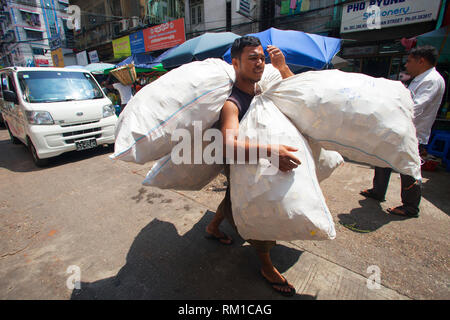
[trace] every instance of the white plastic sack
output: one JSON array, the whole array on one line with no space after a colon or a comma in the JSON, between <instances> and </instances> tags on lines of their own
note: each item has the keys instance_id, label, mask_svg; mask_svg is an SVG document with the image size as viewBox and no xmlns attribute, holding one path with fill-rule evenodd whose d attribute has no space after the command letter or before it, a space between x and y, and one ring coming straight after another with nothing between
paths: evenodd
<instances>
[{"instance_id":1,"label":"white plastic sack","mask_svg":"<svg viewBox=\"0 0 450 320\"><path fill-rule=\"evenodd\" d=\"M308 137L307 140L311 149L316 169L317 178L319 182L321 182L331 176L334 170L342 164L344 163L344 159L342 157L338 152L334 151L326 150L320 146L320 144L312 138Z\"/></svg>"},{"instance_id":2,"label":"white plastic sack","mask_svg":"<svg viewBox=\"0 0 450 320\"><path fill-rule=\"evenodd\" d=\"M337 151L342 155L352 160L366 163L376 166L393 168L397 172L412 176L417 179L421 180L420 165L420 159L418 151L418 142L411 112L413 103L409 90L404 87L401 82L379 78L375 78L361 74L343 72L336 70L306 72L277 82L264 93L294 124L302 133L316 140L325 149Z\"/></svg>"},{"instance_id":3,"label":"white plastic sack","mask_svg":"<svg viewBox=\"0 0 450 320\"><path fill-rule=\"evenodd\" d=\"M277 143L296 147L300 149L293 154L301 160L301 165L289 172L282 172L278 170L276 174L267 174L267 169L272 166L268 161L263 159L257 164L233 164L230 168L231 197L233 217L239 233L244 239L263 240L321 240L334 239L336 234L333 221L319 185L316 175L314 162L311 151L306 140L289 120L277 108L272 101L266 98L263 94L255 97L248 112L241 122L239 132L239 139L253 139L258 136L258 143L267 144ZM269 128L269 132L260 131Z\"/></svg>"},{"instance_id":4,"label":"white plastic sack","mask_svg":"<svg viewBox=\"0 0 450 320\"><path fill-rule=\"evenodd\" d=\"M201 121L205 129L211 127L219 118L220 111L224 103L231 93L235 75L233 67L220 59L207 59L186 64L169 72L140 90L129 102L119 117L115 132L116 136L115 145L115 151L111 158L115 160L131 161L142 164L149 161L157 160L169 154L174 144L171 140L172 132L176 129L186 129L193 133L193 121Z\"/></svg>"},{"instance_id":5,"label":"white plastic sack","mask_svg":"<svg viewBox=\"0 0 450 320\"><path fill-rule=\"evenodd\" d=\"M183 163L179 164L175 164L172 160L171 155L169 154L156 162L149 171L142 185L157 187L161 189L190 190L198 191L202 189L220 174L223 169L223 165L219 164L187 164ZM318 181L321 182L329 177L336 168L341 165L344 161L341 155L336 152L323 149L318 143L311 139L307 139L311 149L316 171ZM190 154L194 154L193 148ZM204 143L203 148L207 147Z\"/></svg>"},{"instance_id":6,"label":"white plastic sack","mask_svg":"<svg viewBox=\"0 0 450 320\"><path fill-rule=\"evenodd\" d=\"M142 185L157 187L161 189L192 190L200 190L215 178L223 169L223 165L219 164L194 164L195 144L191 141L191 161L188 163L174 163L170 153L156 162L148 173ZM202 153L209 143L204 141L200 152Z\"/></svg>"}]
</instances>

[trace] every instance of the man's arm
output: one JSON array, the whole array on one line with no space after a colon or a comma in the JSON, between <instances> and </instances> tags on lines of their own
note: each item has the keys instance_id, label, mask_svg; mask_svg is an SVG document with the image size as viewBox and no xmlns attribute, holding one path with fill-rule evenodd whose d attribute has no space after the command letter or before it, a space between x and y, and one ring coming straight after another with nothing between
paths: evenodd
<instances>
[{"instance_id":1,"label":"man's arm","mask_svg":"<svg viewBox=\"0 0 450 320\"><path fill-rule=\"evenodd\" d=\"M271 61L272 65L277 69L278 69L283 79L285 79L289 77L294 75L290 69L289 68L285 61L285 57L281 50L278 48L274 46L269 45L267 48L267 53L268 51Z\"/></svg>"},{"instance_id":2,"label":"man's arm","mask_svg":"<svg viewBox=\"0 0 450 320\"><path fill-rule=\"evenodd\" d=\"M250 159L250 154L256 154L258 159L262 156L275 157L275 156L279 158L279 169L282 171L289 171L295 168L301 163L300 160L291 153L298 150L295 148L283 145L264 145L252 143L248 141L238 141L239 125L239 121L238 117L239 111L236 105L230 101L226 101L221 112L221 130L223 138L224 154L236 161L238 153L238 149L244 149L245 159L247 163ZM233 155L226 154L226 150L233 150Z\"/></svg>"}]
</instances>

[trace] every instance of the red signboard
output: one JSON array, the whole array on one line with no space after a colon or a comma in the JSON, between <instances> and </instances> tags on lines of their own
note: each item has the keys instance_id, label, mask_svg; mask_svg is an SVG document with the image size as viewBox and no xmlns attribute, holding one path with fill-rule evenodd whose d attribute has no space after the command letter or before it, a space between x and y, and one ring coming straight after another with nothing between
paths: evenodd
<instances>
[{"instance_id":1,"label":"red signboard","mask_svg":"<svg viewBox=\"0 0 450 320\"><path fill-rule=\"evenodd\" d=\"M148 53L148 51L154 51L169 48L185 42L184 18L175 20L154 27L148 28L143 31L144 37L145 49Z\"/></svg>"},{"instance_id":2,"label":"red signboard","mask_svg":"<svg viewBox=\"0 0 450 320\"><path fill-rule=\"evenodd\" d=\"M40 59L36 58L34 59L35 61L36 66L45 65L49 65L49 61L46 59Z\"/></svg>"}]
</instances>

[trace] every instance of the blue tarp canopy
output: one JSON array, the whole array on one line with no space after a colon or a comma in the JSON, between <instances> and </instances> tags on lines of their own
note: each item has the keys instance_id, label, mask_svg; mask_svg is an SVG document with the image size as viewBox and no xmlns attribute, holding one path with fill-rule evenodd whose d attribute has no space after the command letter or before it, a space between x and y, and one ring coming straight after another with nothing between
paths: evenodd
<instances>
[{"instance_id":1,"label":"blue tarp canopy","mask_svg":"<svg viewBox=\"0 0 450 320\"><path fill-rule=\"evenodd\" d=\"M141 53L136 53L138 54L133 54L129 57L122 61L116 65L116 68L130 64L134 64L136 66L134 67L143 68L150 68L153 66L155 58L149 54ZM160 63L156 63L155 65L156 65Z\"/></svg>"},{"instance_id":2,"label":"blue tarp canopy","mask_svg":"<svg viewBox=\"0 0 450 320\"><path fill-rule=\"evenodd\" d=\"M129 57L119 63L115 66L116 68L130 64L134 64L136 68L141 69L150 69L161 64L163 59L168 55L175 49L179 46L177 46L167 50L160 55L156 58L147 53L143 53L133 54Z\"/></svg>"},{"instance_id":3,"label":"blue tarp canopy","mask_svg":"<svg viewBox=\"0 0 450 320\"><path fill-rule=\"evenodd\" d=\"M230 32L219 32L215 33L207 33L189 40L181 44L163 59L162 61L164 68L171 68L188 63L192 61L198 60L200 61L209 58L220 58L227 49L231 46L235 39L240 37L240 36Z\"/></svg>"},{"instance_id":4,"label":"blue tarp canopy","mask_svg":"<svg viewBox=\"0 0 450 320\"><path fill-rule=\"evenodd\" d=\"M259 38L266 54L266 62L271 62L266 49L269 44L278 47L284 53L287 63L293 71L307 68L320 70L326 68L331 62L333 58L340 49L341 45L341 39L305 33L300 31L286 30L280 30L275 28L271 28L261 32L247 35L254 36ZM229 48L223 57L226 62L231 63L231 54Z\"/></svg>"}]
</instances>

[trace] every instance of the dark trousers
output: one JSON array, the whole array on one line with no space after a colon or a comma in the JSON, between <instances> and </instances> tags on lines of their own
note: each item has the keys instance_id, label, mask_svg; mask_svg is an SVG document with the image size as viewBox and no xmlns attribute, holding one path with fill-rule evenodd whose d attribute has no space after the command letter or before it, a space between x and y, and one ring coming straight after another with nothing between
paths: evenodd
<instances>
[{"instance_id":1,"label":"dark trousers","mask_svg":"<svg viewBox=\"0 0 450 320\"><path fill-rule=\"evenodd\" d=\"M419 206L421 198L421 183L410 176L406 175L400 174L401 180L401 197L404 208L410 213L415 214L419 214ZM384 199L388 186L390 177L392 172L392 168L387 168L375 167L375 174L373 180L373 190L376 196L382 199Z\"/></svg>"}]
</instances>

